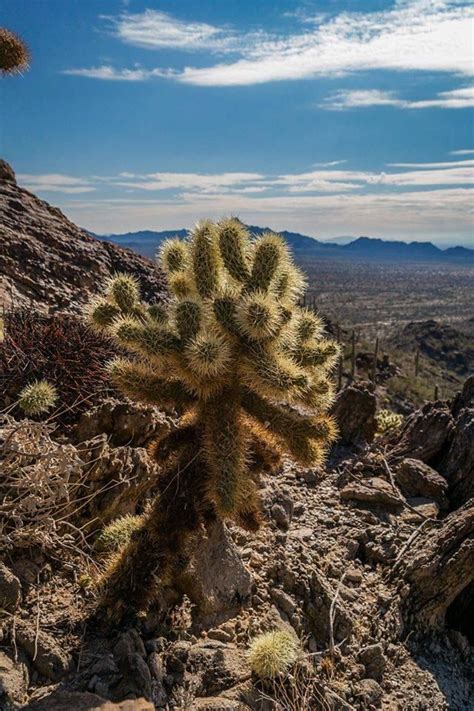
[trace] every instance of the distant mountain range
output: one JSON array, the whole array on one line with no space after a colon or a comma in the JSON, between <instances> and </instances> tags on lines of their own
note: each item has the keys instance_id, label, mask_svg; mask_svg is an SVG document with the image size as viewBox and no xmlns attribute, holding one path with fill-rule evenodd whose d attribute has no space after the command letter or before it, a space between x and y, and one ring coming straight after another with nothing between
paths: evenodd
<instances>
[{"instance_id":1,"label":"distant mountain range","mask_svg":"<svg viewBox=\"0 0 474 711\"><path fill-rule=\"evenodd\" d=\"M462 263L474 264L474 250L458 246L442 250L430 242L420 242L386 241L381 239L362 236L355 239L350 237L339 237L327 242L294 232L282 231L280 232L301 262L312 257L334 259L350 259L354 261L368 261L427 262ZM153 257L162 241L171 237L186 238L187 229L159 231L140 231L121 234L93 235L101 240L110 241L133 250L147 257ZM270 229L257 226L247 226L251 232L258 235Z\"/></svg>"}]
</instances>

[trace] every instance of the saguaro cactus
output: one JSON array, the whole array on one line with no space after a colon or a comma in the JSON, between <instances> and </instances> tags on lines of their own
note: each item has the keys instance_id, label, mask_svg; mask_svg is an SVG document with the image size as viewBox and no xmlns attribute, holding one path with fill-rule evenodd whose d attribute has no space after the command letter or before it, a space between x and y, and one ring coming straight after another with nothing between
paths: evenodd
<instances>
[{"instance_id":1,"label":"saguaro cactus","mask_svg":"<svg viewBox=\"0 0 474 711\"><path fill-rule=\"evenodd\" d=\"M141 303L138 283L129 276L120 274L111 279L102 298L92 304L91 317L96 326L111 334L131 356L113 360L108 367L113 383L128 397L178 412L181 427L153 446L153 453L161 468L160 493L141 530L109 571L110 581L107 604L117 603L122 598L142 608L153 596L153 577L168 581L179 557L183 558L189 538L209 516L231 519L250 530L258 528L261 511L255 473L277 454L288 453L303 466L322 462L328 444L335 438L335 425L326 413L333 394L329 373L338 356L338 344L323 337L323 325L314 313L296 306L305 281L290 257L284 239L270 232L254 240L239 220L227 219L216 224L206 221L197 225L186 241L170 240L163 245L158 259L168 276L172 299L168 306Z\"/></svg>"}]
</instances>

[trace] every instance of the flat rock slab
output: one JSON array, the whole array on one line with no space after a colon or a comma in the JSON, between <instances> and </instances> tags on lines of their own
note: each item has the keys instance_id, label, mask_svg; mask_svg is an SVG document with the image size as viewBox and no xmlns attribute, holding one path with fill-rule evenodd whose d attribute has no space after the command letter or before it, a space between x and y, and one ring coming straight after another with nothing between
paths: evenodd
<instances>
[{"instance_id":1,"label":"flat rock slab","mask_svg":"<svg viewBox=\"0 0 474 711\"><path fill-rule=\"evenodd\" d=\"M373 505L378 505L392 507L398 507L402 506L404 502L394 487L383 479L379 477L374 477L369 479L349 483L341 490L340 495L341 500L345 501L350 500L357 501Z\"/></svg>"}]
</instances>

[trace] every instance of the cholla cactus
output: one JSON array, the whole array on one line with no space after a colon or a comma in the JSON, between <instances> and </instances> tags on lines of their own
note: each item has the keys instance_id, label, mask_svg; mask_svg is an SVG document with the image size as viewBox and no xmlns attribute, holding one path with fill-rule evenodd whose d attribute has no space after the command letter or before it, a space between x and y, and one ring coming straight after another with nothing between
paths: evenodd
<instances>
[{"instance_id":1,"label":"cholla cactus","mask_svg":"<svg viewBox=\"0 0 474 711\"><path fill-rule=\"evenodd\" d=\"M47 380L38 380L24 387L20 393L18 404L27 416L34 416L46 412L56 404L58 397L56 389Z\"/></svg>"},{"instance_id":2,"label":"cholla cactus","mask_svg":"<svg viewBox=\"0 0 474 711\"><path fill-rule=\"evenodd\" d=\"M29 65L29 61L30 57L29 52L23 40L13 33L5 28L0 28L0 75L15 74L23 71L27 69Z\"/></svg>"},{"instance_id":3,"label":"cholla cactus","mask_svg":"<svg viewBox=\"0 0 474 711\"><path fill-rule=\"evenodd\" d=\"M298 640L292 632L284 630L276 630L258 636L252 641L249 651L249 661L252 671L260 678L264 679L269 678L271 679L282 673L286 672L296 661L298 656L299 644Z\"/></svg>"},{"instance_id":4,"label":"cholla cactus","mask_svg":"<svg viewBox=\"0 0 474 711\"><path fill-rule=\"evenodd\" d=\"M108 283L105 295L91 306L91 317L96 326L110 334L132 357L113 360L108 368L114 385L130 398L176 410L181 416L181 427L154 446L154 456L165 472L181 468L179 487L162 484L162 493L145 522L148 558L150 554L150 537L172 535L173 552L181 552L184 537L175 533L172 524L191 533L206 516L232 519L251 531L259 526L260 505L255 473L276 453L288 453L303 466L321 463L328 444L335 439L335 425L326 412L333 396L329 373L338 356L338 344L323 337L323 325L314 314L295 305L304 286L303 277L292 261L283 238L270 233L253 240L239 220L231 219L215 224L206 221L197 225L187 241L169 240L162 245L160 263L167 273L173 299L167 308L159 304L145 305L140 301L138 284L131 276L119 274ZM143 569L143 551L138 537L112 572L115 590L131 598L125 579L134 577L132 557L141 562L137 567ZM161 574L166 578L172 563L164 552L160 552ZM183 502L187 522L183 522Z\"/></svg>"}]
</instances>

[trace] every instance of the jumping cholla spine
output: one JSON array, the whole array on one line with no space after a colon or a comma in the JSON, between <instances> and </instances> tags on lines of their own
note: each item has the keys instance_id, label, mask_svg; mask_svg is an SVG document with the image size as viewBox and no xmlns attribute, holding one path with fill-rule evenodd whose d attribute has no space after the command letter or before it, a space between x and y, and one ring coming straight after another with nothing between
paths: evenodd
<instances>
[{"instance_id":1,"label":"jumping cholla spine","mask_svg":"<svg viewBox=\"0 0 474 711\"><path fill-rule=\"evenodd\" d=\"M160 582L166 581L190 534L208 517L231 519L253 531L259 526L260 505L256 475L276 454L288 453L303 466L322 463L327 447L336 437L336 426L327 411L334 394L329 374L338 357L338 345L323 336L323 324L315 314L296 305L304 287L304 277L294 264L283 238L270 232L254 239L237 219L225 219L216 224L209 221L199 223L186 241L166 240L161 249L158 261L167 274L172 298L169 305L142 303L136 279L119 273L108 282L104 296L91 305L91 322L111 335L131 356L114 359L109 365L110 376L116 387L129 397L179 412L181 427L154 445L153 452L162 469L162 491L144 523L142 537L137 535L110 572L112 596L134 598L138 607L148 602L151 595L130 590L137 570L143 573L143 551L150 557L150 540L170 534L173 542L159 546ZM179 494L170 495L167 473L181 470ZM187 497L185 522L183 516L182 499Z\"/></svg>"}]
</instances>

